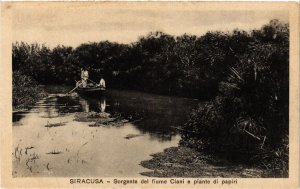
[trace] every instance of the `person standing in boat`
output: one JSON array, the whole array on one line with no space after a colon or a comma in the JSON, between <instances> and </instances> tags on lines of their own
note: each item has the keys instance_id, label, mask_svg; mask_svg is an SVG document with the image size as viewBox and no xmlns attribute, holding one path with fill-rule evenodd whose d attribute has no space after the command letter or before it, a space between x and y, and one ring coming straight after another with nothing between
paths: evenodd
<instances>
[{"instance_id":1,"label":"person standing in boat","mask_svg":"<svg viewBox=\"0 0 300 189\"><path fill-rule=\"evenodd\" d=\"M84 67L81 71L81 79L82 87L86 87L87 86L87 82L89 75L88 70Z\"/></svg>"}]
</instances>

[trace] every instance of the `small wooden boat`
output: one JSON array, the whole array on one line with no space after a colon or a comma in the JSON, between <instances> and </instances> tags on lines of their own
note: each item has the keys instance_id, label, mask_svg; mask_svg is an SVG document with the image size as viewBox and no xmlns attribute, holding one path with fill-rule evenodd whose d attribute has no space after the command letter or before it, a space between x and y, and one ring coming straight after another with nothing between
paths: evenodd
<instances>
[{"instance_id":1,"label":"small wooden boat","mask_svg":"<svg viewBox=\"0 0 300 189\"><path fill-rule=\"evenodd\" d=\"M100 86L92 83L88 83L86 87L83 87L81 83L77 83L77 86L76 91L77 91L79 95L91 97L98 97L102 95L103 95L104 91L105 91L105 87Z\"/></svg>"}]
</instances>

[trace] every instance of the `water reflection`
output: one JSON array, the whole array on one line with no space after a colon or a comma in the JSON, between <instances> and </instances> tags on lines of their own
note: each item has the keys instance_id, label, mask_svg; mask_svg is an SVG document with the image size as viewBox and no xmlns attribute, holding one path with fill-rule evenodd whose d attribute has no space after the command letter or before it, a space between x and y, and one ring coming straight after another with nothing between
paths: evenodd
<instances>
[{"instance_id":1,"label":"water reflection","mask_svg":"<svg viewBox=\"0 0 300 189\"><path fill-rule=\"evenodd\" d=\"M149 133L153 139L167 140L171 140L173 136L177 135L177 131L170 126L177 126L183 124L187 119L189 115L190 110L198 103L193 100L181 98L172 97L156 95L144 93L129 91L109 91L108 101L114 105L106 108L113 113L120 113L128 119L134 122L134 125L141 131L145 133Z\"/></svg>"},{"instance_id":2,"label":"water reflection","mask_svg":"<svg viewBox=\"0 0 300 189\"><path fill-rule=\"evenodd\" d=\"M149 133L152 140L172 140L172 137L179 133L170 126L178 126L182 124L187 120L190 110L195 107L197 103L195 100L149 94L131 91L108 90L105 96L102 96L97 99L93 98L81 97L77 95L69 95L55 94L51 95L35 105L34 108L39 112L38 116L41 117L50 118L61 117L71 113L82 112L106 112L111 114L111 116L129 120L135 127L143 133ZM13 114L13 121L16 122L20 120L25 115L20 113L21 114Z\"/></svg>"},{"instance_id":3,"label":"water reflection","mask_svg":"<svg viewBox=\"0 0 300 189\"><path fill-rule=\"evenodd\" d=\"M128 91L109 90L104 97L103 96L98 99L92 98L80 97L80 103L84 112L107 112L116 117L121 117L129 120L137 128L143 133L150 133L151 139L156 140L158 139L163 141L168 140L172 140L172 137L179 133L171 126L177 126L183 124L188 117L190 111L198 103L194 101L196 100L164 96Z\"/></svg>"},{"instance_id":4,"label":"water reflection","mask_svg":"<svg viewBox=\"0 0 300 189\"><path fill-rule=\"evenodd\" d=\"M98 98L79 97L79 103L83 112L105 112L106 108L106 97L103 96Z\"/></svg>"},{"instance_id":5,"label":"water reflection","mask_svg":"<svg viewBox=\"0 0 300 189\"><path fill-rule=\"evenodd\" d=\"M54 100L55 104L55 108L56 108L58 113L61 115L65 113L73 113L82 111L83 108L80 105L79 107L78 100L79 100L78 96L71 96L68 95L64 96L58 96L52 97L56 99Z\"/></svg>"},{"instance_id":6,"label":"water reflection","mask_svg":"<svg viewBox=\"0 0 300 189\"><path fill-rule=\"evenodd\" d=\"M83 98L79 100L79 104L80 103L83 110L83 112L90 112L89 104L87 100Z\"/></svg>"},{"instance_id":7,"label":"water reflection","mask_svg":"<svg viewBox=\"0 0 300 189\"><path fill-rule=\"evenodd\" d=\"M106 106L106 100L103 96L100 100L99 106L100 108L101 113L105 112Z\"/></svg>"},{"instance_id":8,"label":"water reflection","mask_svg":"<svg viewBox=\"0 0 300 189\"><path fill-rule=\"evenodd\" d=\"M27 112L13 112L12 117L13 122L17 122L21 120L21 119L25 117L26 113Z\"/></svg>"},{"instance_id":9,"label":"water reflection","mask_svg":"<svg viewBox=\"0 0 300 189\"><path fill-rule=\"evenodd\" d=\"M141 161L150 158L150 154L160 152L167 148L178 145L181 136L170 126L183 124L189 115L190 109L196 106L198 103L190 99L176 98L129 91L108 90L105 95L97 99L87 98L83 98L74 93L71 95L65 95L69 91L59 87L53 92L49 87L49 92L51 95L35 104L30 111L15 113L13 119L13 147L15 153L13 155L13 176L17 177L22 176L51 176L76 177L80 176L85 177L93 176L110 177L114 176L125 177L139 177L140 173L146 171L140 164ZM74 121L77 115L87 115L78 113L81 112L105 112L113 118L117 118L122 124L115 126L109 123L98 127L89 127L89 123L77 121ZM24 149L30 149L27 154L23 155L21 161L17 159L16 151ZM38 155L39 159L26 165L26 160L34 155ZM49 124L58 124L65 123L65 126L53 127L45 127ZM54 155L49 154L49 152L61 152L60 154ZM32 165L32 171L27 167ZM23 125L18 128L17 125Z\"/></svg>"}]
</instances>

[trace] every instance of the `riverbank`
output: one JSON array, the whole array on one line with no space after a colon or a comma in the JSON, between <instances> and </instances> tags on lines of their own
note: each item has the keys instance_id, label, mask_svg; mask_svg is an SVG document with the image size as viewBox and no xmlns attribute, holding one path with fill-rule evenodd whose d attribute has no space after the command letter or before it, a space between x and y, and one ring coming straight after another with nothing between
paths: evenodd
<instances>
[{"instance_id":1,"label":"riverbank","mask_svg":"<svg viewBox=\"0 0 300 189\"><path fill-rule=\"evenodd\" d=\"M152 154L152 159L140 162L142 166L153 171L150 171L141 173L142 175L152 177L223 177L246 178L256 178L269 177L270 173L266 170L256 167L248 165L233 163L219 157L215 157L202 152L199 152L191 148L179 146L180 147L173 147L165 149L163 152Z\"/></svg>"},{"instance_id":2,"label":"riverbank","mask_svg":"<svg viewBox=\"0 0 300 189\"><path fill-rule=\"evenodd\" d=\"M26 110L40 99L47 96L47 94L41 85L38 84L32 77L25 75L22 73L18 71L14 71L13 76L13 81L12 85L13 89L12 94L13 107L13 111L21 111Z\"/></svg>"},{"instance_id":3,"label":"riverbank","mask_svg":"<svg viewBox=\"0 0 300 189\"><path fill-rule=\"evenodd\" d=\"M41 90L40 91L32 95L28 93L26 93L22 94L22 97L16 95L12 95L15 96L12 98L21 98L22 103L15 105L13 105L13 112L15 112L26 111L30 109L30 106L34 105L36 102L42 98L47 96L47 93L43 90L41 86L36 87ZM28 89L30 90L34 92L36 91L34 90Z\"/></svg>"}]
</instances>

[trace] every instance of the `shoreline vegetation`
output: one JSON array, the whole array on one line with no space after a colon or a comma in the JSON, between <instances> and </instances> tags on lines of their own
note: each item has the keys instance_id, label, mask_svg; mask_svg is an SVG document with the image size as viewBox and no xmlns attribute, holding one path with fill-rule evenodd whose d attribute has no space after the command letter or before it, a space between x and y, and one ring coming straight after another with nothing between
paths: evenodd
<instances>
[{"instance_id":1,"label":"shoreline vegetation","mask_svg":"<svg viewBox=\"0 0 300 189\"><path fill-rule=\"evenodd\" d=\"M166 148L163 152L152 154L152 159L143 161L141 163L142 166L151 170L140 174L151 177L184 177L193 178L197 177L206 178L212 177L251 178L264 178L273 177L272 172L256 165L249 165L230 161L224 157L214 155L204 152L198 151L192 148L181 146L177 147Z\"/></svg>"},{"instance_id":2,"label":"shoreline vegetation","mask_svg":"<svg viewBox=\"0 0 300 189\"><path fill-rule=\"evenodd\" d=\"M260 29L248 32L237 29L231 32L208 32L200 37L193 35L172 36L161 32L153 32L131 44L120 44L107 41L82 44L76 48L60 45L52 49L43 45L20 42L13 43L13 109L29 106L39 97L44 95L39 85L56 84L74 84L79 78L80 69L84 66L89 69L90 77L97 81L104 76L108 86L112 88L141 91L174 96L181 96L200 99L203 103L193 110L188 121L180 127L181 140L178 148L167 149L142 165L153 170L158 174L144 173L150 176L181 176L180 170L195 170L195 175L200 175L201 170L196 164L184 165L189 168L180 168L164 166L165 170L161 173L157 173L160 165L166 163L161 157L171 158L175 161L184 160L189 162L190 158L184 159L191 154L196 154L204 157L208 154L213 154L222 159L225 155L228 162L255 165L265 171L256 174L257 176L272 175L269 177L288 177L289 137L289 25L278 20L272 20ZM173 155L182 152L182 156L174 159ZM235 176L244 177L240 173ZM204 160L204 166L208 165Z\"/></svg>"},{"instance_id":3,"label":"shoreline vegetation","mask_svg":"<svg viewBox=\"0 0 300 189\"><path fill-rule=\"evenodd\" d=\"M47 94L41 85L40 85L31 77L27 75L26 75L19 71L14 71L12 76L13 80L13 85L12 83L13 91L13 111L19 111L28 109L32 105L40 99L47 96Z\"/></svg>"}]
</instances>

